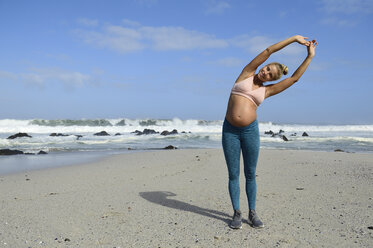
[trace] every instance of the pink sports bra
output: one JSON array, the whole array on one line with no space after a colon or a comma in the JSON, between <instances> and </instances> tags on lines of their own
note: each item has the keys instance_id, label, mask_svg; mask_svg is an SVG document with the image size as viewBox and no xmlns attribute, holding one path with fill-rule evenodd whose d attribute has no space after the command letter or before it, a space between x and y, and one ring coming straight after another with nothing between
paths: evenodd
<instances>
[{"instance_id":1,"label":"pink sports bra","mask_svg":"<svg viewBox=\"0 0 373 248\"><path fill-rule=\"evenodd\" d=\"M239 82L235 83L232 89L231 94L234 94L243 96L249 99L254 102L255 105L258 106L262 103L265 97L265 88L266 87L262 86L254 90L252 90L253 86L253 80L254 76L252 76Z\"/></svg>"}]
</instances>

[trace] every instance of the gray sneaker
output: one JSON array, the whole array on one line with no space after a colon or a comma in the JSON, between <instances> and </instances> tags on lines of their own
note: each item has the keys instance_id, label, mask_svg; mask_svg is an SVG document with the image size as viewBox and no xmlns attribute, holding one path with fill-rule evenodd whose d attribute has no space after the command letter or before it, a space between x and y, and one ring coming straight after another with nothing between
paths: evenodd
<instances>
[{"instance_id":1,"label":"gray sneaker","mask_svg":"<svg viewBox=\"0 0 373 248\"><path fill-rule=\"evenodd\" d=\"M260 220L258 216L255 211L256 210L250 210L249 215L248 222L252 227L257 228L263 228L264 226L264 225Z\"/></svg>"},{"instance_id":2,"label":"gray sneaker","mask_svg":"<svg viewBox=\"0 0 373 248\"><path fill-rule=\"evenodd\" d=\"M240 211L239 210L235 210L234 213L233 218L229 226L233 229L241 229L242 227L242 215Z\"/></svg>"}]
</instances>

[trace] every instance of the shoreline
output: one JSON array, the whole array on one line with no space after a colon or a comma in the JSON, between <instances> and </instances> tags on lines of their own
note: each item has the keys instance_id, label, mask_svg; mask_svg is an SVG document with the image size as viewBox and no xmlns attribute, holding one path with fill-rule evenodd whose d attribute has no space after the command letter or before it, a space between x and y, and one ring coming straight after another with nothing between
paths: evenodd
<instances>
[{"instance_id":1,"label":"shoreline","mask_svg":"<svg viewBox=\"0 0 373 248\"><path fill-rule=\"evenodd\" d=\"M61 167L72 166L78 166L84 164L98 162L107 158L118 155L122 155L132 153L139 153L163 151L168 149L162 148L151 148L147 149L132 149L92 151L55 152L53 152L43 155L29 155L25 154L17 155L0 156L0 176L10 175L19 173L23 173L31 171L36 171ZM373 152L368 152L364 151L358 152L351 152L338 149L331 151L308 149L310 150L302 149L283 149L277 148L261 147L260 150L279 151L301 151L310 152L333 153L362 154L373 154ZM178 148L174 150L218 150L222 148ZM15 168L15 166L19 166L20 163L22 168Z\"/></svg>"},{"instance_id":2,"label":"shoreline","mask_svg":"<svg viewBox=\"0 0 373 248\"><path fill-rule=\"evenodd\" d=\"M286 247L369 247L373 240L373 219L371 213L373 205L371 189L373 185L373 154L359 154L351 153L261 149L257 170L258 193L257 198L257 211L266 227L259 230L251 228L247 223L247 209L243 173L240 177L241 193L241 208L244 218L243 229L231 230L228 225L233 213L227 189L228 178L222 149L185 149L154 151L114 155L94 162L0 176L0 199L2 206L0 210L0 244L6 247L142 247Z\"/></svg>"}]
</instances>

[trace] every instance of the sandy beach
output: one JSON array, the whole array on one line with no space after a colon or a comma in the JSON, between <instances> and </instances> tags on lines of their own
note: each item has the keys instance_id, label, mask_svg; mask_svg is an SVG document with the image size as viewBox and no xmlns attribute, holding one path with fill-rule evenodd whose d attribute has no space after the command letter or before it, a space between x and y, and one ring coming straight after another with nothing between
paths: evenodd
<instances>
[{"instance_id":1,"label":"sandy beach","mask_svg":"<svg viewBox=\"0 0 373 248\"><path fill-rule=\"evenodd\" d=\"M222 149L191 149L132 153L112 156L93 163L40 170L0 176L0 247L143 247L373 247L373 154L278 150L261 150L257 172L258 193L257 198L257 212L266 226L262 229L254 229L247 224L247 202L244 190L244 178L241 172L241 207L244 217L243 229L237 230L229 229L228 224L233 213L227 189L227 172Z\"/></svg>"}]
</instances>

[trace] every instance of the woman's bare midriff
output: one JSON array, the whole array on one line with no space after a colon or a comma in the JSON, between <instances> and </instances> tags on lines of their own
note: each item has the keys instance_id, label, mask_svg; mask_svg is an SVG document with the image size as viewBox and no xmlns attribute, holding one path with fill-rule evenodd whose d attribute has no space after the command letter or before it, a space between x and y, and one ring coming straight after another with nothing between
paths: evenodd
<instances>
[{"instance_id":1,"label":"woman's bare midriff","mask_svg":"<svg viewBox=\"0 0 373 248\"><path fill-rule=\"evenodd\" d=\"M239 95L231 94L229 100L226 114L226 118L228 122L235 126L240 127L248 126L249 125L254 121L256 120L257 116L256 112L257 106L249 99L245 97Z\"/></svg>"}]
</instances>

